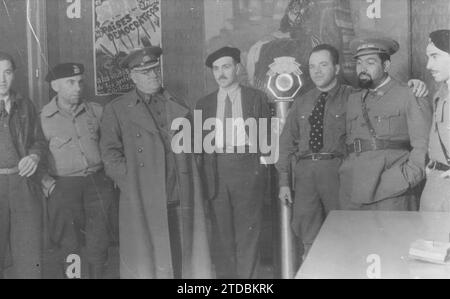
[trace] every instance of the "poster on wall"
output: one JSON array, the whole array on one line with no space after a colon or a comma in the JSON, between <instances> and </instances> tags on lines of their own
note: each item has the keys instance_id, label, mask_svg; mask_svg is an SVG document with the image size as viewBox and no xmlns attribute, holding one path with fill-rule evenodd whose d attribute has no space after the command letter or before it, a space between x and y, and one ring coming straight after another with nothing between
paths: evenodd
<instances>
[{"instance_id":1,"label":"poster on wall","mask_svg":"<svg viewBox=\"0 0 450 299\"><path fill-rule=\"evenodd\" d=\"M121 60L134 49L149 46L161 46L161 0L94 0L94 47L96 96L101 96L125 93L131 90L134 86L126 70L121 69L119 65Z\"/></svg>"}]
</instances>

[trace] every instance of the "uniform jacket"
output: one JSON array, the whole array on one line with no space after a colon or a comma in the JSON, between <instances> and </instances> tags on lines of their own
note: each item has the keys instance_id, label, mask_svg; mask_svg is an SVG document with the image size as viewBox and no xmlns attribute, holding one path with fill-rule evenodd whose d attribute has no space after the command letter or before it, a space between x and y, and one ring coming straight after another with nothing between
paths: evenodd
<instances>
[{"instance_id":1,"label":"uniform jacket","mask_svg":"<svg viewBox=\"0 0 450 299\"><path fill-rule=\"evenodd\" d=\"M432 124L431 128L429 144L429 156L431 160L439 162L444 164L448 164L440 142L438 138L440 137L446 149L448 154L450 154L450 101L448 89L446 84L443 84L439 90L434 97L433 101L434 109L434 115ZM439 135L437 130L439 130Z\"/></svg>"},{"instance_id":2,"label":"uniform jacket","mask_svg":"<svg viewBox=\"0 0 450 299\"><path fill-rule=\"evenodd\" d=\"M241 86L241 95L242 109L244 121L252 117L256 119L259 127L259 118L267 118L268 122L267 132L270 133L270 112L266 95L260 91L251 87ZM215 153L209 154L205 153L199 156L199 163L201 166L201 173L203 180L205 183L205 196L209 199L216 198L218 187L217 162ZM217 108L217 100L218 90L200 99L196 105L196 110L201 110L203 119L202 123L209 118L216 118ZM204 131L204 137L212 131ZM247 130L248 135L248 127Z\"/></svg>"},{"instance_id":3,"label":"uniform jacket","mask_svg":"<svg viewBox=\"0 0 450 299\"><path fill-rule=\"evenodd\" d=\"M389 149L350 154L343 164L340 169L341 181L343 176L352 178L349 192L352 201L359 203L370 203L403 195L409 190L419 184L425 178L425 165L431 116L431 110L427 99L419 99L414 96L407 85L392 79L388 83L377 90L370 92L366 100L369 117L376 132L377 138L384 139L410 142L410 149L398 150ZM355 138L370 140L371 136L362 114L361 99L366 90L350 94L348 102L346 120L347 144L351 144Z\"/></svg>"},{"instance_id":4,"label":"uniform jacket","mask_svg":"<svg viewBox=\"0 0 450 299\"><path fill-rule=\"evenodd\" d=\"M136 91L132 91L106 104L101 124L101 151L106 173L112 177L121 190L120 216L121 268L121 278L172 278L173 274L169 235L167 209L165 163L165 149L157 127L148 111ZM198 172L193 154L175 154L176 160L182 214L183 278L207 278L211 277L210 258L202 196ZM189 110L185 104L164 91L164 95L167 100L168 123L171 124L174 119L181 117L189 118ZM177 132L169 131L172 136Z\"/></svg>"}]
</instances>

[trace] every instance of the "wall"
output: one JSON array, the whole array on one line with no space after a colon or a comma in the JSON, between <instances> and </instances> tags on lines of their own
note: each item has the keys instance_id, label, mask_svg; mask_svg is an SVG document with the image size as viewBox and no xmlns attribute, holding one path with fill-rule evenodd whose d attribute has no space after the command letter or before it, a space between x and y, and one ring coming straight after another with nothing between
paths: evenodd
<instances>
[{"instance_id":1,"label":"wall","mask_svg":"<svg viewBox=\"0 0 450 299\"><path fill-rule=\"evenodd\" d=\"M176 96L183 98L191 105L204 93L204 69L202 65L203 53L202 44L198 42L203 40L203 0L162 0L161 9L162 37L162 46L165 53L163 61L164 85ZM116 96L95 97L93 49L93 14L92 0L81 0L81 19L69 19L66 14L67 5L66 1L55 0L47 0L48 48L49 62L51 66L61 62L82 62L86 68L86 96L104 104Z\"/></svg>"},{"instance_id":2,"label":"wall","mask_svg":"<svg viewBox=\"0 0 450 299\"><path fill-rule=\"evenodd\" d=\"M411 66L412 70L412 76L425 81L433 93L435 92L438 87L430 74L426 69L426 65L427 61L425 53L429 38L429 33L438 29L450 29L450 1L446 0L429 0L425 1L421 0L412 0L412 15L411 22L412 30L411 34L412 56L412 62Z\"/></svg>"},{"instance_id":3,"label":"wall","mask_svg":"<svg viewBox=\"0 0 450 299\"><path fill-rule=\"evenodd\" d=\"M351 0L351 6L353 13L352 18L354 23L356 24L355 29L356 36L362 37L374 34L384 35L394 39L400 43L400 50L392 58L391 74L395 77L401 80L407 80L410 76L410 57L411 53L410 46L410 23L409 19L410 11L409 0L380 0L381 14L381 18L377 18L371 19L367 17L367 8L371 5L364 0Z\"/></svg>"},{"instance_id":4,"label":"wall","mask_svg":"<svg viewBox=\"0 0 450 299\"><path fill-rule=\"evenodd\" d=\"M26 0L6 0L0 2L0 50L8 53L12 54L17 66L16 79L14 83L13 88L25 95L28 96L28 81L27 66L28 64L26 22Z\"/></svg>"}]
</instances>

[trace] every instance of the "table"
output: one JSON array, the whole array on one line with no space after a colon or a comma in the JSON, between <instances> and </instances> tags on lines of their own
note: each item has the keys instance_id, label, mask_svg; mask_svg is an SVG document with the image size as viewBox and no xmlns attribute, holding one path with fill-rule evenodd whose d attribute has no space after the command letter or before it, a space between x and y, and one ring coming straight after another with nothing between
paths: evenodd
<instances>
[{"instance_id":1,"label":"table","mask_svg":"<svg viewBox=\"0 0 450 299\"><path fill-rule=\"evenodd\" d=\"M410 244L417 239L423 239L448 242L450 230L450 213L368 211L332 211L327 218L318 235L307 257L297 274L295 278L450 278L450 265L438 265L410 259L408 253Z\"/></svg>"}]
</instances>

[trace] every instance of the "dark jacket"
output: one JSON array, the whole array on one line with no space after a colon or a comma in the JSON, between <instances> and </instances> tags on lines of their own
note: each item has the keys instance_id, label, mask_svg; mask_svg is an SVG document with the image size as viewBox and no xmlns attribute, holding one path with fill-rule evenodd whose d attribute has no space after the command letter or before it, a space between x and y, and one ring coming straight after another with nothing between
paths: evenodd
<instances>
[{"instance_id":1,"label":"dark jacket","mask_svg":"<svg viewBox=\"0 0 450 299\"><path fill-rule=\"evenodd\" d=\"M30 100L17 93L12 91L11 94L11 101L10 120L9 124L11 136L16 150L20 158L26 157L31 154L36 154L43 161L47 153L47 143L44 137L36 108ZM40 175L41 171L37 171L30 179L34 182L40 185Z\"/></svg>"},{"instance_id":2,"label":"dark jacket","mask_svg":"<svg viewBox=\"0 0 450 299\"><path fill-rule=\"evenodd\" d=\"M267 132L270 132L270 118L271 116L267 96L262 91L246 86L241 86L241 94L242 110L244 121L252 117L256 119L259 127L259 120L262 118L268 118L268 125ZM210 154L204 153L197 157L201 170L202 181L205 183L204 190L205 190L207 199L212 199L216 197L218 189L217 162L215 153ZM196 110L202 110L202 123L209 118L216 118L217 108L217 102L218 90L198 100L196 106ZM204 129L203 134L203 139L212 132ZM258 135L258 144L260 144L259 137ZM268 135L265 137L271 139ZM247 132L248 135L248 128L246 128Z\"/></svg>"}]
</instances>

